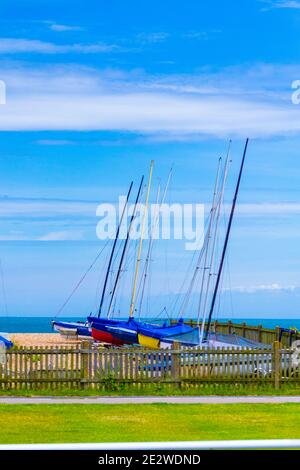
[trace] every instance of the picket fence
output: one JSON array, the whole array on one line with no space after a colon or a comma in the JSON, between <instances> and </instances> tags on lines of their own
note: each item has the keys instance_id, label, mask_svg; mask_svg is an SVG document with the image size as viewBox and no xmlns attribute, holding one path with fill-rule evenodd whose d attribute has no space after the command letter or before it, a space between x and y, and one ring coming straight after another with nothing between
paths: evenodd
<instances>
[{"instance_id":1,"label":"picket fence","mask_svg":"<svg viewBox=\"0 0 300 470\"><path fill-rule=\"evenodd\" d=\"M292 349L282 348L279 342L274 342L273 346L268 349L243 349L221 348L210 349L200 348L189 348L179 349L177 344L170 350L148 350L132 347L101 349L85 342L78 346L42 348L15 348L1 357L0 372L0 390L26 390L61 389L112 388L117 384L172 384L176 386L208 383L239 384L259 383L272 384L278 389L283 383L300 383L300 375L295 353Z\"/></svg>"}]
</instances>

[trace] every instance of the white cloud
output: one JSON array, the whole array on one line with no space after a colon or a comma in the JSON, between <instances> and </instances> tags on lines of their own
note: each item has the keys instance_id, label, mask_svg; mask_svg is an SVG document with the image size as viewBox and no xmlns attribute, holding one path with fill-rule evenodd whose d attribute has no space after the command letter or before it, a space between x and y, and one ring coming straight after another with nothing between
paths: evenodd
<instances>
[{"instance_id":1,"label":"white cloud","mask_svg":"<svg viewBox=\"0 0 300 470\"><path fill-rule=\"evenodd\" d=\"M139 42L143 44L150 43L158 43L163 42L170 37L169 33L165 32L153 32L151 33L142 33L138 34L136 38L138 41Z\"/></svg>"},{"instance_id":2,"label":"white cloud","mask_svg":"<svg viewBox=\"0 0 300 470\"><path fill-rule=\"evenodd\" d=\"M8 38L0 38L0 54L32 53L49 54L83 53L85 54L94 53L100 53L111 52L119 48L115 45L101 43L93 44L70 44L64 45L41 41L39 40L24 39Z\"/></svg>"},{"instance_id":3,"label":"white cloud","mask_svg":"<svg viewBox=\"0 0 300 470\"><path fill-rule=\"evenodd\" d=\"M40 236L26 235L22 233L15 233L11 232L4 235L0 235L0 241L74 241L78 241L83 239L83 233L80 231L68 230L70 231L62 231L50 232Z\"/></svg>"},{"instance_id":4,"label":"white cloud","mask_svg":"<svg viewBox=\"0 0 300 470\"><path fill-rule=\"evenodd\" d=\"M271 9L300 9L300 1L294 0L267 0L259 0L263 3L267 5L266 6L263 10L263 11L267 11Z\"/></svg>"},{"instance_id":5,"label":"white cloud","mask_svg":"<svg viewBox=\"0 0 300 470\"><path fill-rule=\"evenodd\" d=\"M59 146L72 145L76 142L70 140L58 139L41 139L36 141L36 143L40 145L51 146Z\"/></svg>"},{"instance_id":6,"label":"white cloud","mask_svg":"<svg viewBox=\"0 0 300 470\"><path fill-rule=\"evenodd\" d=\"M54 31L57 32L77 31L82 31L83 29L82 27L78 26L74 26L62 24L53 23L49 23L49 28Z\"/></svg>"},{"instance_id":7,"label":"white cloud","mask_svg":"<svg viewBox=\"0 0 300 470\"><path fill-rule=\"evenodd\" d=\"M55 232L50 232L45 235L38 237L37 236L37 240L42 241L60 241L81 240L82 238L82 232L78 231L59 231Z\"/></svg>"},{"instance_id":8,"label":"white cloud","mask_svg":"<svg viewBox=\"0 0 300 470\"><path fill-rule=\"evenodd\" d=\"M0 218L20 217L24 217L24 216L33 218L50 217L79 217L77 216L86 217L94 217L96 221L96 210L98 203L77 201L37 199L16 199L4 198L0 200Z\"/></svg>"},{"instance_id":9,"label":"white cloud","mask_svg":"<svg viewBox=\"0 0 300 470\"><path fill-rule=\"evenodd\" d=\"M21 217L40 218L45 217L49 218L64 217L90 217L95 219L96 215L96 209L99 203L116 204L116 199L112 200L86 201L55 199L29 199L2 197L0 200L0 218L14 218ZM294 215L300 215L300 204L296 203L264 203L260 204L256 203L249 204L239 203L236 208L236 214L242 216L250 218L255 217L270 217L273 221L275 216ZM228 212L232 206L225 204L224 209Z\"/></svg>"},{"instance_id":10,"label":"white cloud","mask_svg":"<svg viewBox=\"0 0 300 470\"><path fill-rule=\"evenodd\" d=\"M86 68L54 67L41 70L3 69L1 78L5 80L7 87L7 104L0 108L0 130L104 130L127 131L159 136L167 136L176 139L180 136L187 139L205 135L221 137L253 137L283 135L300 132L300 107L292 105L289 94L290 74L295 74L300 68L266 67L260 66L255 69L232 69L213 74L199 73L195 76L184 76L152 77L136 71L129 73L118 71L100 71ZM287 89L282 91L283 83Z\"/></svg>"},{"instance_id":11,"label":"white cloud","mask_svg":"<svg viewBox=\"0 0 300 470\"><path fill-rule=\"evenodd\" d=\"M88 94L63 96L59 94L51 95L46 92L41 94L24 95L23 97L8 97L6 106L2 107L0 111L0 130L116 130L151 133L162 132L187 135L197 133L222 137L231 136L268 136L300 132L300 115L298 109L290 109L265 103L246 102L241 99L211 98L204 97L194 98L149 93L99 94L92 96Z\"/></svg>"},{"instance_id":12,"label":"white cloud","mask_svg":"<svg viewBox=\"0 0 300 470\"><path fill-rule=\"evenodd\" d=\"M205 30L199 31L189 31L182 34L182 37L185 38L190 39L207 40L211 38L213 36L221 33L222 31L218 29L210 29L212 30L203 31Z\"/></svg>"},{"instance_id":13,"label":"white cloud","mask_svg":"<svg viewBox=\"0 0 300 470\"><path fill-rule=\"evenodd\" d=\"M265 291L274 292L293 292L297 289L299 289L300 288L294 285L281 285L277 283L273 283L271 284L263 284L251 286L239 286L227 288L223 288L223 292L229 290L238 292L242 293L246 293L267 292Z\"/></svg>"},{"instance_id":14,"label":"white cloud","mask_svg":"<svg viewBox=\"0 0 300 470\"><path fill-rule=\"evenodd\" d=\"M263 203L259 204L238 204L236 210L237 214L248 216L276 216L295 215L300 214L300 203Z\"/></svg>"}]
</instances>

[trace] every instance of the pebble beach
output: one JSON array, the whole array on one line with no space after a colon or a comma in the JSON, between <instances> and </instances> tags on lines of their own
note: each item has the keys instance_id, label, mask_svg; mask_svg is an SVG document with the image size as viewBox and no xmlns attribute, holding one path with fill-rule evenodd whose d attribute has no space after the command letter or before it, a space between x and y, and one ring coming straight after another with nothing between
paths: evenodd
<instances>
[{"instance_id":1,"label":"pebble beach","mask_svg":"<svg viewBox=\"0 0 300 470\"><path fill-rule=\"evenodd\" d=\"M57 333L9 333L9 339L17 346L35 347L40 346L46 347L55 346L63 346L74 345L80 343L77 339L68 337L64 337Z\"/></svg>"}]
</instances>

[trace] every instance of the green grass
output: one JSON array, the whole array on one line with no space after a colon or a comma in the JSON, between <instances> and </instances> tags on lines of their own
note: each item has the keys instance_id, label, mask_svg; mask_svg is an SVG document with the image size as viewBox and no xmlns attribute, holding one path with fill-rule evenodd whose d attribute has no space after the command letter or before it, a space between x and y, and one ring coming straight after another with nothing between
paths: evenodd
<instances>
[{"instance_id":1,"label":"green grass","mask_svg":"<svg viewBox=\"0 0 300 470\"><path fill-rule=\"evenodd\" d=\"M0 405L0 443L46 443L146 441L159 441L229 439L300 438L300 404L270 404L198 405L157 404L141 405L45 405Z\"/></svg>"},{"instance_id":2,"label":"green grass","mask_svg":"<svg viewBox=\"0 0 300 470\"><path fill-rule=\"evenodd\" d=\"M296 395L300 395L300 384L283 384L277 391L272 384L249 384L249 385L229 383L223 384L216 384L202 383L195 386L189 385L183 385L179 387L175 385L153 384L149 383L139 387L132 385L123 386L118 384L109 384L105 387L99 388L75 389L66 388L58 389L45 389L19 390L15 389L7 390L0 390L0 396L83 396L135 396L139 395L142 396L146 395L157 396L205 396L209 395L222 396L250 396L275 395L273 396L287 395L291 396Z\"/></svg>"}]
</instances>

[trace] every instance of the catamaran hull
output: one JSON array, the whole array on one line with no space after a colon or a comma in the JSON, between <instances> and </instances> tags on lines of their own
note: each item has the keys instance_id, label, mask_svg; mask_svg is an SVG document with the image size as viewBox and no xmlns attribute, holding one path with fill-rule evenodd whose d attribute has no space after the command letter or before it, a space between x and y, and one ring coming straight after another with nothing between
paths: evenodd
<instances>
[{"instance_id":1,"label":"catamaran hull","mask_svg":"<svg viewBox=\"0 0 300 470\"><path fill-rule=\"evenodd\" d=\"M92 328L92 337L97 341L106 343L118 346L124 345L125 343L112 335L112 334L107 331L101 330L97 328L93 327Z\"/></svg>"},{"instance_id":2,"label":"catamaran hull","mask_svg":"<svg viewBox=\"0 0 300 470\"><path fill-rule=\"evenodd\" d=\"M131 329L124 327L108 327L108 331L112 334L113 337L123 341L124 344L138 344L138 336L136 330Z\"/></svg>"},{"instance_id":3,"label":"catamaran hull","mask_svg":"<svg viewBox=\"0 0 300 470\"><path fill-rule=\"evenodd\" d=\"M61 335L66 336L70 336L78 338L85 339L85 338L90 339L91 337L91 331L89 327L90 326L85 325L82 323L71 322L67 322L53 321L52 324L53 329L61 334Z\"/></svg>"},{"instance_id":4,"label":"catamaran hull","mask_svg":"<svg viewBox=\"0 0 300 470\"><path fill-rule=\"evenodd\" d=\"M160 347L160 338L171 336L185 332L185 333L193 331L193 328L185 324L181 321L174 325L168 326L160 326L148 324L144 322L139 322L132 319L130 319L126 322L120 322L114 325L107 325L106 330L116 339L123 341L124 344L139 344L146 347L155 349Z\"/></svg>"}]
</instances>

